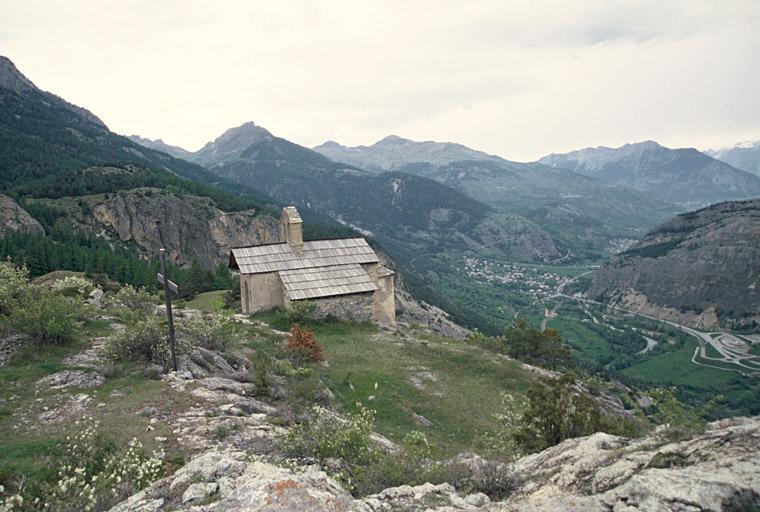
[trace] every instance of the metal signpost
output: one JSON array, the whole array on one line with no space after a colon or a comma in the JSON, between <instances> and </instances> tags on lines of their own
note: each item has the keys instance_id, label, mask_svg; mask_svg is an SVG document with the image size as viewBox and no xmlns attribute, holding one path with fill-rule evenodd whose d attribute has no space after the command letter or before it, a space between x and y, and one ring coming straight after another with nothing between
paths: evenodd
<instances>
[{"instance_id":1,"label":"metal signpost","mask_svg":"<svg viewBox=\"0 0 760 512\"><path fill-rule=\"evenodd\" d=\"M177 371L175 332L174 328L172 308L170 291L171 292L178 294L178 288L176 284L168 279L166 260L166 253L164 248L160 249L161 266L162 272L157 274L158 282L163 285L165 297L166 311L169 329L170 343L173 366L174 371Z\"/></svg>"}]
</instances>

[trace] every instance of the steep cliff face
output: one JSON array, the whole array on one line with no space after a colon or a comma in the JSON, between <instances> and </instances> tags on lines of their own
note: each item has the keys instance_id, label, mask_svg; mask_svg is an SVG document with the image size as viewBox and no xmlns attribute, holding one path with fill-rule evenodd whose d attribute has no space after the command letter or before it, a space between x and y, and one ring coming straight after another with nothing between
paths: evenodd
<instances>
[{"instance_id":1,"label":"steep cliff face","mask_svg":"<svg viewBox=\"0 0 760 512\"><path fill-rule=\"evenodd\" d=\"M232 213L219 210L209 198L169 193L157 189L141 188L120 193L96 205L92 210L94 218L98 223L113 231L121 241L135 243L148 254L156 254L163 244L172 260L183 265L191 263L194 259L206 266L212 266L227 260L229 247L277 241L279 232L276 219L269 216L259 215L253 210Z\"/></svg>"},{"instance_id":2,"label":"steep cliff face","mask_svg":"<svg viewBox=\"0 0 760 512\"><path fill-rule=\"evenodd\" d=\"M37 234L44 234L44 230L38 221L29 215L18 203L8 196L0 194L0 236L8 232L19 232Z\"/></svg>"},{"instance_id":3,"label":"steep cliff face","mask_svg":"<svg viewBox=\"0 0 760 512\"><path fill-rule=\"evenodd\" d=\"M760 200L722 203L702 210L680 215L650 232L643 240L615 258L596 273L588 294L593 298L617 301L629 307L643 308L648 312L664 318L677 319L702 327L713 327L719 319L731 323L748 323L760 315L757 305L760 298Z\"/></svg>"}]
</instances>

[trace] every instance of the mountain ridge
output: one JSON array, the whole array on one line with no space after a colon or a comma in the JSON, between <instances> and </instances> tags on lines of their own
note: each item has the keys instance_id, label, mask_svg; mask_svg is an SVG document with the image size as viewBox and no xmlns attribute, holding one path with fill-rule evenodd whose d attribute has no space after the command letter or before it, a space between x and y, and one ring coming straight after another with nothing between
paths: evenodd
<instances>
[{"instance_id":1,"label":"mountain ridge","mask_svg":"<svg viewBox=\"0 0 760 512\"><path fill-rule=\"evenodd\" d=\"M311 149L335 161L363 168L375 172L383 172L395 170L402 166L414 163L425 163L445 164L462 160L505 161L501 157L470 148L462 144L452 142L416 141L393 135L389 135L371 145L367 146L363 145L351 147L342 145L334 141L328 141Z\"/></svg>"},{"instance_id":2,"label":"mountain ridge","mask_svg":"<svg viewBox=\"0 0 760 512\"><path fill-rule=\"evenodd\" d=\"M724 162L735 167L760 176L760 140L755 141L747 141L739 143L731 147L723 148L712 150L707 150L706 153L716 159Z\"/></svg>"},{"instance_id":3,"label":"mountain ridge","mask_svg":"<svg viewBox=\"0 0 760 512\"><path fill-rule=\"evenodd\" d=\"M633 188L668 202L693 206L699 206L727 200L747 199L760 196L760 177L728 165L692 148L670 149L651 140L612 148L604 146L584 148L573 152L547 155L536 162L555 168L565 168L585 175L592 176L611 184Z\"/></svg>"}]
</instances>

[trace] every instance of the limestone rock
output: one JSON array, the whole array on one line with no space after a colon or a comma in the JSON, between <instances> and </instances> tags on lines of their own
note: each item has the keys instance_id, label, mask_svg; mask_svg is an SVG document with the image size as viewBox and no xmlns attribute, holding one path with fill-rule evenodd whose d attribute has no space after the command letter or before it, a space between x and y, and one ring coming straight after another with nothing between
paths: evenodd
<instances>
[{"instance_id":1,"label":"limestone rock","mask_svg":"<svg viewBox=\"0 0 760 512\"><path fill-rule=\"evenodd\" d=\"M89 371L77 370L64 370L40 379L37 383L39 387L43 387L53 389L80 388L92 388L100 386L105 382L105 378L101 375Z\"/></svg>"},{"instance_id":2,"label":"limestone rock","mask_svg":"<svg viewBox=\"0 0 760 512\"><path fill-rule=\"evenodd\" d=\"M182 498L182 502L185 503L202 500L207 498L217 492L219 488L219 484L215 483L199 483L191 484L183 494Z\"/></svg>"},{"instance_id":3,"label":"limestone rock","mask_svg":"<svg viewBox=\"0 0 760 512\"><path fill-rule=\"evenodd\" d=\"M167 510L207 512L216 511L242 512L269 511L352 511L353 499L336 481L314 466L291 470L256 460L250 461L244 452L226 451L211 451L195 458L173 475L156 483L113 508L112 512L130 512L161 501L158 510ZM202 506L193 502L216 493L218 499Z\"/></svg>"},{"instance_id":4,"label":"limestone rock","mask_svg":"<svg viewBox=\"0 0 760 512\"><path fill-rule=\"evenodd\" d=\"M44 235L44 230L40 223L35 219L15 201L10 197L0 193L0 235L10 232L18 232L35 234Z\"/></svg>"},{"instance_id":5,"label":"limestone rock","mask_svg":"<svg viewBox=\"0 0 760 512\"><path fill-rule=\"evenodd\" d=\"M0 367L4 366L11 358L15 352L21 349L28 340L24 337L19 335L12 335L0 339Z\"/></svg>"},{"instance_id":6,"label":"limestone rock","mask_svg":"<svg viewBox=\"0 0 760 512\"><path fill-rule=\"evenodd\" d=\"M489 503L488 497L480 493L467 496L463 498L458 495L454 487L449 484L435 485L428 483L417 486L410 486L406 485L387 489L377 494L366 497L358 502L356 509L361 511L363 507L372 512L438 511L474 511Z\"/></svg>"},{"instance_id":7,"label":"limestone rock","mask_svg":"<svg viewBox=\"0 0 760 512\"><path fill-rule=\"evenodd\" d=\"M133 241L147 253L155 255L162 244L162 238L170 259L179 265L190 264L195 259L202 264L211 267L226 259L229 247L277 241L279 230L276 221L271 216L257 215L255 211L225 212L218 209L212 200L196 196L174 194L159 190L146 188L124 191L96 205L93 209L93 216L97 223L113 230L121 241Z\"/></svg>"},{"instance_id":8,"label":"limestone rock","mask_svg":"<svg viewBox=\"0 0 760 512\"><path fill-rule=\"evenodd\" d=\"M760 508L760 457L756 454L760 442L760 417L750 418L735 418L711 423L705 433L686 441L668 442L662 429L642 439L634 440L598 433L588 437L568 440L544 451L518 460L511 468L519 484L516 493L491 510L498 511L533 511L574 510L591 512L602 511L652 511L723 510L740 503Z\"/></svg>"}]
</instances>

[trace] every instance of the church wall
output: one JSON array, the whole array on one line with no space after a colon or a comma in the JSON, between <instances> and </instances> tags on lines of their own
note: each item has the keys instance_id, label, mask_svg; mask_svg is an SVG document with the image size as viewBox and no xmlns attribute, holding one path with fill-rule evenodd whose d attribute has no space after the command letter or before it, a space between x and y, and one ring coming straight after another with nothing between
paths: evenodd
<instances>
[{"instance_id":1,"label":"church wall","mask_svg":"<svg viewBox=\"0 0 760 512\"><path fill-rule=\"evenodd\" d=\"M277 273L269 273L242 275L240 280L241 286L241 303L243 314L250 314L269 310L275 307L284 305L283 290L283 285Z\"/></svg>"},{"instance_id":2,"label":"church wall","mask_svg":"<svg viewBox=\"0 0 760 512\"><path fill-rule=\"evenodd\" d=\"M314 316L319 319L331 316L343 320L361 322L369 322L373 321L374 306L374 293L368 292L369 293L351 294L313 299L309 301L316 305Z\"/></svg>"}]
</instances>

